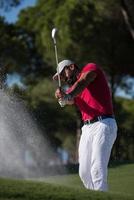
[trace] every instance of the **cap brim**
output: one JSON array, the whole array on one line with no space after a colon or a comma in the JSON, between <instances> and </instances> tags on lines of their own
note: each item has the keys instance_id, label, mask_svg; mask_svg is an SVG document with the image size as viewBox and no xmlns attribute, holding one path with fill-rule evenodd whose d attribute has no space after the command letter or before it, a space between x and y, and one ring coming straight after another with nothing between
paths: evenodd
<instances>
[{"instance_id":1,"label":"cap brim","mask_svg":"<svg viewBox=\"0 0 134 200\"><path fill-rule=\"evenodd\" d=\"M65 67L66 66L71 66L69 65L74 64L74 62L70 60L65 60L61 61L59 64L58 62L57 70L58 72L54 74L53 79L54 80L58 80L58 73L61 74L61 73Z\"/></svg>"},{"instance_id":2,"label":"cap brim","mask_svg":"<svg viewBox=\"0 0 134 200\"><path fill-rule=\"evenodd\" d=\"M58 73L55 73L53 77L51 78L54 80L58 80Z\"/></svg>"}]
</instances>

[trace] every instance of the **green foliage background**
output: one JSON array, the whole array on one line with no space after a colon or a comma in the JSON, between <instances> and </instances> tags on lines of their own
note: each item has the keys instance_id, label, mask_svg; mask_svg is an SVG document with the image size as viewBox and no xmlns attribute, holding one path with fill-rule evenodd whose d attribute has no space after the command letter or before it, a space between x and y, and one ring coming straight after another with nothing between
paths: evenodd
<instances>
[{"instance_id":1,"label":"green foliage background","mask_svg":"<svg viewBox=\"0 0 134 200\"><path fill-rule=\"evenodd\" d=\"M122 5L122 1L94 0L48 0L38 0L35 6L22 10L15 24L8 24L1 16L0 19L0 68L7 64L10 65L8 73L11 74L17 72L21 78L24 87L20 89L17 85L12 88L12 91L17 94L26 101L27 105L32 111L37 119L37 122L48 137L54 148L63 147L69 151L71 156L75 157L77 146L77 139L76 135L79 131L80 125L80 118L77 110L73 107L60 108L54 97L54 92L58 84L52 81L52 77L55 72L56 67L55 60L54 47L51 35L52 28L57 27L58 29L57 39L58 55L59 61L66 58L74 60L80 68L87 62L95 62L102 66L107 74L111 88L115 112L118 125L118 137L114 147L111 159L123 161L124 160L134 160L134 135L133 131L134 125L133 119L134 107L133 100L121 99L115 97L116 91L120 87L126 91L131 93L132 84L128 85L126 80L130 77L134 77L134 69L133 71L134 59L133 55L134 49L134 41L126 25L121 11ZM133 28L133 17L132 13L133 3L129 0L127 3L129 13L129 17ZM11 0L9 4L6 0L6 6L16 1ZM130 93L132 97L134 95Z\"/></svg>"}]
</instances>

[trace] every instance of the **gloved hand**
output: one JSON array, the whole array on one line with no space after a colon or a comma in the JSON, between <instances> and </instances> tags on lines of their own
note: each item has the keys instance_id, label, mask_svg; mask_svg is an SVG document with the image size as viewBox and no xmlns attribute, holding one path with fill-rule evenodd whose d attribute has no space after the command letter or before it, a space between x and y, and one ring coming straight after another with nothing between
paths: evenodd
<instances>
[{"instance_id":1,"label":"gloved hand","mask_svg":"<svg viewBox=\"0 0 134 200\"><path fill-rule=\"evenodd\" d=\"M58 98L58 101L61 107L64 107L66 105L66 101L64 99L60 98L59 100Z\"/></svg>"},{"instance_id":2,"label":"gloved hand","mask_svg":"<svg viewBox=\"0 0 134 200\"><path fill-rule=\"evenodd\" d=\"M68 104L69 104L69 101L72 101L72 98L70 94L66 94L61 98L59 99L59 103L61 106L62 107L63 107Z\"/></svg>"}]
</instances>

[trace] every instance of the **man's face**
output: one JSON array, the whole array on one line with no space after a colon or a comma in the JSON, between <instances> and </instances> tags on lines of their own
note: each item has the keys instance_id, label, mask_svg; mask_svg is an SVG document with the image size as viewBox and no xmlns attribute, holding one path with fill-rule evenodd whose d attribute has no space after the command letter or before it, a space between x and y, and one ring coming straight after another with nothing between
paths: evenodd
<instances>
[{"instance_id":1,"label":"man's face","mask_svg":"<svg viewBox=\"0 0 134 200\"><path fill-rule=\"evenodd\" d=\"M67 83L71 80L74 75L74 65L69 65L71 66L66 66L63 70L60 75L62 81Z\"/></svg>"}]
</instances>

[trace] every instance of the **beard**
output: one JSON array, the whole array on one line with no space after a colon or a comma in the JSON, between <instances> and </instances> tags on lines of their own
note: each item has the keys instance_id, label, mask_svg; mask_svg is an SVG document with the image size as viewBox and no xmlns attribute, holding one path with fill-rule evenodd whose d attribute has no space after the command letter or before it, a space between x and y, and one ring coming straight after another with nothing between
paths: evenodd
<instances>
[{"instance_id":1,"label":"beard","mask_svg":"<svg viewBox=\"0 0 134 200\"><path fill-rule=\"evenodd\" d=\"M77 76L79 72L79 70L77 66L73 71L70 77L68 79L66 76L65 82L70 86L72 86L77 80Z\"/></svg>"},{"instance_id":2,"label":"beard","mask_svg":"<svg viewBox=\"0 0 134 200\"><path fill-rule=\"evenodd\" d=\"M69 86L72 86L77 80L76 74L74 72L66 81Z\"/></svg>"}]
</instances>

